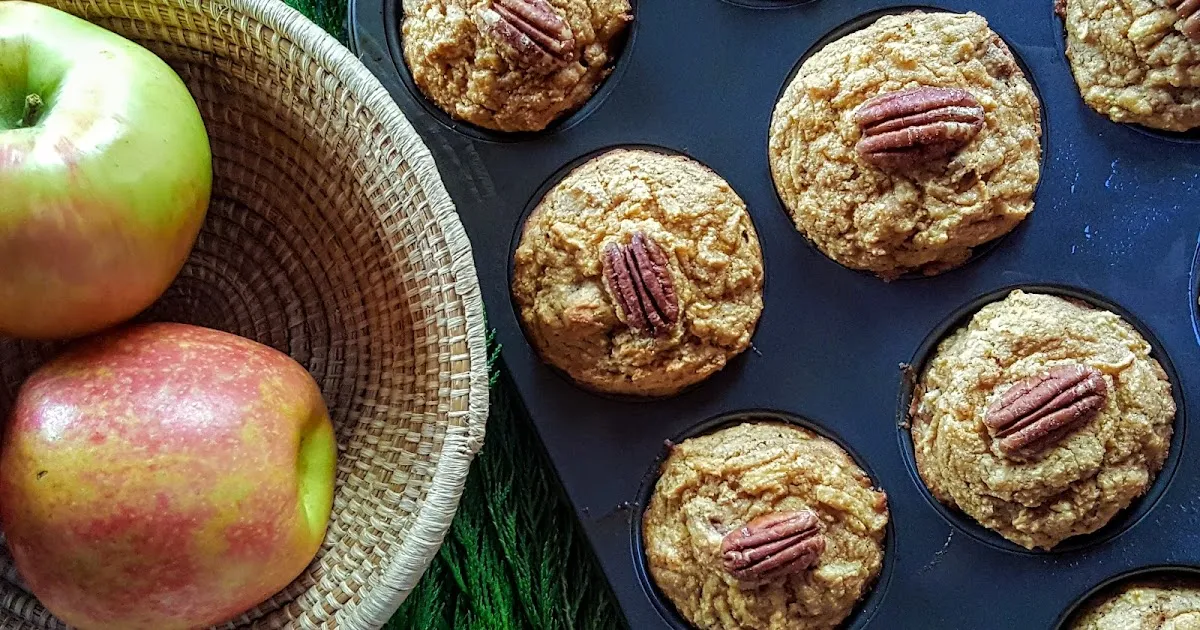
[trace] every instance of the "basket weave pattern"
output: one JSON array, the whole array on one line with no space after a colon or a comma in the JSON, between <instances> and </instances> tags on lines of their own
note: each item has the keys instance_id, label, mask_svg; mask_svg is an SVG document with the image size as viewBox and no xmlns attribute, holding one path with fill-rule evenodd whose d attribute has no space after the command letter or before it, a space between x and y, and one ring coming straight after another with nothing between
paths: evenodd
<instances>
[{"instance_id":1,"label":"basket weave pattern","mask_svg":"<svg viewBox=\"0 0 1200 630\"><path fill-rule=\"evenodd\" d=\"M193 254L171 289L142 318L188 322L228 331L280 348L307 367L321 385L338 434L339 458L334 513L323 548L305 573L276 597L222 628L377 628L386 622L429 564L452 520L471 459L482 443L487 407L487 373L483 310L469 244L427 149L375 78L340 45L293 10L274 0L54 0L47 2L137 41L162 57L182 76L200 105L213 145L215 178L212 205ZM23 587L6 553L0 559L0 627L20 629L64 628ZM22 379L57 349L56 345L0 339L0 416L6 415Z\"/></svg>"}]
</instances>

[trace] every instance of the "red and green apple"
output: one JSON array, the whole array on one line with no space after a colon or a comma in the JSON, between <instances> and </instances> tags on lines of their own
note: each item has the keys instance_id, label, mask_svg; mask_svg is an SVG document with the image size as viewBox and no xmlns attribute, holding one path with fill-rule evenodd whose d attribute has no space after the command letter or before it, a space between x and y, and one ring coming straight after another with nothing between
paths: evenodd
<instances>
[{"instance_id":1,"label":"red and green apple","mask_svg":"<svg viewBox=\"0 0 1200 630\"><path fill-rule=\"evenodd\" d=\"M41 339L74 337L99 330L136 316L165 291L183 265L203 223L212 184L212 163L208 138L196 104L183 82L163 60L136 44L88 22L47 6L13 0L0 2L0 335Z\"/></svg>"},{"instance_id":2,"label":"red and green apple","mask_svg":"<svg viewBox=\"0 0 1200 630\"><path fill-rule=\"evenodd\" d=\"M277 350L231 334L187 325L162 323L120 328L78 343L34 373L21 388L7 424L0 456L0 521L17 568L32 591L50 611L73 626L88 630L174 630L200 627L233 618L282 589L306 568L321 545L332 508L337 441L317 383L301 365Z\"/></svg>"}]
</instances>

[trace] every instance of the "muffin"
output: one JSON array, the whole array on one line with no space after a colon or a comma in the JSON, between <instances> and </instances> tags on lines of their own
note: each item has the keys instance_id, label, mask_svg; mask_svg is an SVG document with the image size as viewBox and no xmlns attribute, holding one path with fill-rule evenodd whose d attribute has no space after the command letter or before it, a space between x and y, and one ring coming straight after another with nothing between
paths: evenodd
<instances>
[{"instance_id":1,"label":"muffin","mask_svg":"<svg viewBox=\"0 0 1200 630\"><path fill-rule=\"evenodd\" d=\"M977 247L1009 232L1033 210L1032 197L1040 176L1040 104L1007 46L978 14L916 13L883 17L870 26L826 45L805 61L775 107L768 144L770 165L778 193L800 232L835 262L888 279L911 273L933 275L963 264Z\"/></svg>"},{"instance_id":2,"label":"muffin","mask_svg":"<svg viewBox=\"0 0 1200 630\"><path fill-rule=\"evenodd\" d=\"M1200 127L1200 3L1190 0L1057 0L1056 9L1065 21L1067 55L1077 84L1084 100L1089 107L1117 122L1138 124L1157 129L1180 132Z\"/></svg>"},{"instance_id":3,"label":"muffin","mask_svg":"<svg viewBox=\"0 0 1200 630\"><path fill-rule=\"evenodd\" d=\"M542 130L559 118L582 106L611 71L622 37L633 16L629 0L403 0L403 52L414 81L427 98L453 117L492 130L511 132Z\"/></svg>"},{"instance_id":4,"label":"muffin","mask_svg":"<svg viewBox=\"0 0 1200 630\"><path fill-rule=\"evenodd\" d=\"M762 310L763 263L757 237L745 204L721 177L689 158L643 150L617 150L599 156L578 167L548 192L528 218L515 257L512 288L515 304L531 343L543 359L586 388L603 393L637 396L667 396L709 377L748 346Z\"/></svg>"},{"instance_id":5,"label":"muffin","mask_svg":"<svg viewBox=\"0 0 1200 630\"><path fill-rule=\"evenodd\" d=\"M871 480L838 445L807 430L778 422L749 422L690 439L672 447L643 518L644 548L651 578L684 618L701 630L813 630L837 628L878 578L884 557L883 543L888 517L886 494L873 488Z\"/></svg>"},{"instance_id":6,"label":"muffin","mask_svg":"<svg viewBox=\"0 0 1200 630\"><path fill-rule=\"evenodd\" d=\"M1169 381L1146 340L1118 315L1075 300L1014 290L1006 299L984 306L967 324L942 341L916 386L911 406L911 431L918 470L926 486L939 501L963 512L1010 541L1029 549L1050 549L1067 538L1096 531L1148 489L1168 455L1176 409Z\"/></svg>"},{"instance_id":7,"label":"muffin","mask_svg":"<svg viewBox=\"0 0 1200 630\"><path fill-rule=\"evenodd\" d=\"M1200 630L1200 584L1193 580L1143 580L1126 585L1088 605L1084 612L1070 625L1070 630Z\"/></svg>"}]
</instances>

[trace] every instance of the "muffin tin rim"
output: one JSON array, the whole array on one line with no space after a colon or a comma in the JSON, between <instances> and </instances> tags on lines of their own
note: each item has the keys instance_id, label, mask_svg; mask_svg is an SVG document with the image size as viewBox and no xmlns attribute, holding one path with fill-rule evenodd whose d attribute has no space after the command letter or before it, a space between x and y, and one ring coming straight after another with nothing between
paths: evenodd
<instances>
[{"instance_id":1,"label":"muffin tin rim","mask_svg":"<svg viewBox=\"0 0 1200 630\"><path fill-rule=\"evenodd\" d=\"M1189 307L1189 311L1192 317L1192 327L1195 339L1200 345L1200 233L1198 233L1196 250L1189 271L1188 293Z\"/></svg>"},{"instance_id":2,"label":"muffin tin rim","mask_svg":"<svg viewBox=\"0 0 1200 630\"><path fill-rule=\"evenodd\" d=\"M816 2L819 0L720 0L725 3L745 9L758 10L784 10Z\"/></svg>"},{"instance_id":3,"label":"muffin tin rim","mask_svg":"<svg viewBox=\"0 0 1200 630\"><path fill-rule=\"evenodd\" d=\"M923 339L908 362L902 364L897 409L897 436L904 465L918 492L942 519L977 543L1008 554L1033 557L1055 557L1087 551L1112 542L1137 527L1158 505L1171 485L1179 464L1186 441L1186 402L1181 379L1165 346L1154 332L1131 311L1099 292L1062 283L1029 282L1006 285L983 293L960 305L941 319ZM961 510L939 502L922 479L916 464L909 412L913 392L928 363L947 336L967 325L983 307L1006 299L1015 289L1032 294L1045 294L1083 301L1093 307L1114 313L1136 330L1151 347L1150 357L1159 363L1166 375L1176 407L1169 450L1163 465L1145 492L1116 514L1103 526L1092 533L1072 536L1050 549L1026 549L1004 538Z\"/></svg>"},{"instance_id":4,"label":"muffin tin rim","mask_svg":"<svg viewBox=\"0 0 1200 630\"><path fill-rule=\"evenodd\" d=\"M696 626L688 622L658 586L650 572L644 544L643 527L645 513L672 447L692 438L711 434L724 429L748 423L780 423L804 429L836 444L871 480L873 489L889 496L887 489L880 485L878 476L865 459L859 455L847 441L822 423L802 415L774 408L760 407L725 411L692 423L663 442L663 446L650 464L639 485L630 520L630 551L636 576L642 591L665 623L677 630L695 630ZM891 587L898 549L892 507L889 499L888 506L888 517L882 544L883 557L879 573L856 602L851 612L837 627L846 630L866 628L878 612Z\"/></svg>"},{"instance_id":5,"label":"muffin tin rim","mask_svg":"<svg viewBox=\"0 0 1200 630\"><path fill-rule=\"evenodd\" d=\"M383 2L384 24L395 24L398 28L386 30L385 42L389 57L401 84L434 121L446 130L472 141L490 144L516 144L549 137L568 131L584 121L600 108L610 95L630 64L640 25L638 17L640 0L629 0L631 18L624 32L616 38L617 55L614 62L609 64L610 71L594 88L590 96L578 107L562 114L543 129L535 131L504 131L491 129L454 117L431 100L416 84L404 53L402 29L405 17L402 0Z\"/></svg>"}]
</instances>

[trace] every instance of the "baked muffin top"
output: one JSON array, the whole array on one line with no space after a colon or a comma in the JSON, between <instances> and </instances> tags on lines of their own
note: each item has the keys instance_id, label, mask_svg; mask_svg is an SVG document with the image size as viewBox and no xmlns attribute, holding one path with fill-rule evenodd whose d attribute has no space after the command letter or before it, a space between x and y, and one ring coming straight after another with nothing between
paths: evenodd
<instances>
[{"instance_id":1,"label":"baked muffin top","mask_svg":"<svg viewBox=\"0 0 1200 630\"><path fill-rule=\"evenodd\" d=\"M541 130L586 102L611 70L619 40L633 16L628 0L404 0L403 41L404 55L416 85L429 99L453 117L490 129L511 132Z\"/></svg>"},{"instance_id":2,"label":"baked muffin top","mask_svg":"<svg viewBox=\"0 0 1200 630\"><path fill-rule=\"evenodd\" d=\"M1005 44L978 14L916 13L883 17L870 26L826 45L805 61L776 106L770 130L769 157L776 188L799 230L829 257L850 268L869 271L887 280L909 273L936 274L966 262L974 248L1011 231L1033 208L1032 196L1040 176L1040 107L1034 92ZM901 140L915 142L898 163L886 143ZM880 106L879 97L905 92L905 99ZM864 116L864 106L874 106L876 116ZM906 127L919 132L883 135ZM926 114L924 119L907 118L905 114Z\"/></svg>"},{"instance_id":3,"label":"baked muffin top","mask_svg":"<svg viewBox=\"0 0 1200 630\"><path fill-rule=\"evenodd\" d=\"M1200 126L1200 12L1187 17L1180 12L1181 0L1059 0L1056 6L1066 25L1067 53L1075 79L1085 102L1093 109L1117 122L1132 123L1170 131L1186 131Z\"/></svg>"},{"instance_id":4,"label":"baked muffin top","mask_svg":"<svg viewBox=\"0 0 1200 630\"><path fill-rule=\"evenodd\" d=\"M1168 456L1176 408L1168 379L1143 336L1116 314L1058 296L1013 291L1006 299L984 306L969 322L942 342L918 382L911 408L911 429L918 471L935 498L960 510L1011 541L1025 547L1049 549L1072 536L1094 532L1147 490Z\"/></svg>"},{"instance_id":5,"label":"baked muffin top","mask_svg":"<svg viewBox=\"0 0 1200 630\"><path fill-rule=\"evenodd\" d=\"M1100 598L1089 606L1071 626L1069 630L1200 630L1200 586L1194 581L1168 580L1140 580L1122 587L1116 592Z\"/></svg>"},{"instance_id":6,"label":"baked muffin top","mask_svg":"<svg viewBox=\"0 0 1200 630\"><path fill-rule=\"evenodd\" d=\"M689 158L644 150L617 149L593 159L577 168L548 192L528 218L515 256L512 293L529 339L542 358L588 389L607 393L640 396L667 396L710 376L748 346L762 310L763 263L757 237L744 203L723 179Z\"/></svg>"},{"instance_id":7,"label":"baked muffin top","mask_svg":"<svg viewBox=\"0 0 1200 630\"><path fill-rule=\"evenodd\" d=\"M886 494L873 488L870 479L839 445L808 430L778 422L748 422L690 439L672 447L643 518L644 547L651 577L684 617L701 630L810 630L838 628L879 575L884 557L883 543L888 516Z\"/></svg>"}]
</instances>

